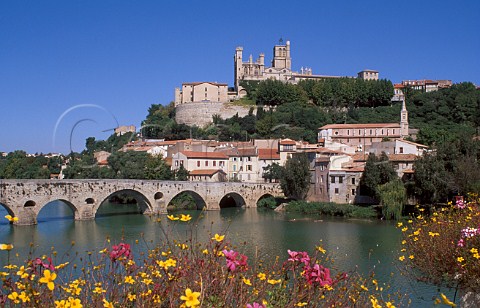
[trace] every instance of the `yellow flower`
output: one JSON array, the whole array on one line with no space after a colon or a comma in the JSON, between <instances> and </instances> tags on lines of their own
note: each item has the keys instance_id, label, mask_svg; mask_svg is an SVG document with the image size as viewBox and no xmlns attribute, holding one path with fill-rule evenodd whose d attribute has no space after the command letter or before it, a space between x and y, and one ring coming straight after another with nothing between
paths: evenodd
<instances>
[{"instance_id":1,"label":"yellow flower","mask_svg":"<svg viewBox=\"0 0 480 308\"><path fill-rule=\"evenodd\" d=\"M174 215L167 215L167 218L173 221L178 220L179 220L179 217L175 217Z\"/></svg>"},{"instance_id":2,"label":"yellow flower","mask_svg":"<svg viewBox=\"0 0 480 308\"><path fill-rule=\"evenodd\" d=\"M209 254L208 249L204 249L202 252L203 254L208 255Z\"/></svg>"},{"instance_id":3,"label":"yellow flower","mask_svg":"<svg viewBox=\"0 0 480 308\"><path fill-rule=\"evenodd\" d=\"M100 287L95 287L95 290L94 288L93 293L97 294L101 294L106 292L107 291Z\"/></svg>"},{"instance_id":4,"label":"yellow flower","mask_svg":"<svg viewBox=\"0 0 480 308\"><path fill-rule=\"evenodd\" d=\"M108 302L106 299L103 299L103 307L108 308L114 308L113 303Z\"/></svg>"},{"instance_id":5,"label":"yellow flower","mask_svg":"<svg viewBox=\"0 0 480 308\"><path fill-rule=\"evenodd\" d=\"M184 305L187 307L196 307L200 305L200 300L199 302L198 297L202 294L199 292L191 292L193 291L189 288L188 287L185 291L185 295L183 295L179 298L184 301L185 301Z\"/></svg>"},{"instance_id":6,"label":"yellow flower","mask_svg":"<svg viewBox=\"0 0 480 308\"><path fill-rule=\"evenodd\" d=\"M391 302L387 302L386 305L387 308L395 308L395 307Z\"/></svg>"},{"instance_id":7,"label":"yellow flower","mask_svg":"<svg viewBox=\"0 0 480 308\"><path fill-rule=\"evenodd\" d=\"M281 283L281 279L276 280L272 279L270 279L266 281L269 282L267 283L274 285L280 283Z\"/></svg>"},{"instance_id":8,"label":"yellow flower","mask_svg":"<svg viewBox=\"0 0 480 308\"><path fill-rule=\"evenodd\" d=\"M413 260L414 259L414 255L410 255L409 258L409 259Z\"/></svg>"},{"instance_id":9,"label":"yellow flower","mask_svg":"<svg viewBox=\"0 0 480 308\"><path fill-rule=\"evenodd\" d=\"M134 294L128 293L128 296L127 294L128 298L129 301L134 301L136 299L136 295Z\"/></svg>"},{"instance_id":10,"label":"yellow flower","mask_svg":"<svg viewBox=\"0 0 480 308\"><path fill-rule=\"evenodd\" d=\"M9 300L10 299L16 304L20 303L20 301L19 296L17 292L12 292L12 293L8 295Z\"/></svg>"},{"instance_id":11,"label":"yellow flower","mask_svg":"<svg viewBox=\"0 0 480 308\"><path fill-rule=\"evenodd\" d=\"M224 239L225 235L223 235L215 234L215 235L212 239L212 240L216 240L218 242L222 242Z\"/></svg>"},{"instance_id":12,"label":"yellow flower","mask_svg":"<svg viewBox=\"0 0 480 308\"><path fill-rule=\"evenodd\" d=\"M56 279L57 275L55 272L51 273L50 270L45 270L44 272L44 276L38 281L41 283L45 283L50 291L53 291L54 287L54 282L52 282Z\"/></svg>"},{"instance_id":13,"label":"yellow flower","mask_svg":"<svg viewBox=\"0 0 480 308\"><path fill-rule=\"evenodd\" d=\"M408 227L405 227L401 229L402 232L406 232L408 229Z\"/></svg>"},{"instance_id":14,"label":"yellow flower","mask_svg":"<svg viewBox=\"0 0 480 308\"><path fill-rule=\"evenodd\" d=\"M323 254L327 253L326 252L326 250L321 246L317 246L316 249Z\"/></svg>"},{"instance_id":15,"label":"yellow flower","mask_svg":"<svg viewBox=\"0 0 480 308\"><path fill-rule=\"evenodd\" d=\"M304 302L300 302L298 303L294 306L301 307L305 306L309 303Z\"/></svg>"},{"instance_id":16,"label":"yellow flower","mask_svg":"<svg viewBox=\"0 0 480 308\"><path fill-rule=\"evenodd\" d=\"M399 257L400 262L401 261L404 261L405 259L405 255L404 257L403 255Z\"/></svg>"},{"instance_id":17,"label":"yellow flower","mask_svg":"<svg viewBox=\"0 0 480 308\"><path fill-rule=\"evenodd\" d=\"M438 236L441 234L434 232L429 232L429 236L433 237Z\"/></svg>"},{"instance_id":18,"label":"yellow flower","mask_svg":"<svg viewBox=\"0 0 480 308\"><path fill-rule=\"evenodd\" d=\"M131 277L133 276L125 276L125 280L124 278L125 283L132 284L136 283L135 282L135 280Z\"/></svg>"},{"instance_id":19,"label":"yellow flower","mask_svg":"<svg viewBox=\"0 0 480 308\"><path fill-rule=\"evenodd\" d=\"M13 217L10 215L6 215L5 218L10 222L14 222L18 221L18 217Z\"/></svg>"},{"instance_id":20,"label":"yellow flower","mask_svg":"<svg viewBox=\"0 0 480 308\"><path fill-rule=\"evenodd\" d=\"M470 251L472 254L478 253L478 249L474 248L471 248Z\"/></svg>"},{"instance_id":21,"label":"yellow flower","mask_svg":"<svg viewBox=\"0 0 480 308\"><path fill-rule=\"evenodd\" d=\"M366 288L363 284L360 286L362 290L367 291L368 291L368 290L367 286Z\"/></svg>"},{"instance_id":22,"label":"yellow flower","mask_svg":"<svg viewBox=\"0 0 480 308\"><path fill-rule=\"evenodd\" d=\"M0 250L8 250L8 251L12 249L13 249L13 245L11 244L0 244Z\"/></svg>"},{"instance_id":23,"label":"yellow flower","mask_svg":"<svg viewBox=\"0 0 480 308\"><path fill-rule=\"evenodd\" d=\"M462 262L464 261L464 258L462 257L457 257L457 261L461 263Z\"/></svg>"},{"instance_id":24,"label":"yellow flower","mask_svg":"<svg viewBox=\"0 0 480 308\"><path fill-rule=\"evenodd\" d=\"M29 274L25 272L25 267L23 266L21 266L19 270L16 274L22 278L23 279L28 277L29 275Z\"/></svg>"},{"instance_id":25,"label":"yellow flower","mask_svg":"<svg viewBox=\"0 0 480 308\"><path fill-rule=\"evenodd\" d=\"M242 279L243 283L245 283L247 285L251 286L252 285L250 279L244 278Z\"/></svg>"},{"instance_id":26,"label":"yellow flower","mask_svg":"<svg viewBox=\"0 0 480 308\"><path fill-rule=\"evenodd\" d=\"M406 240L402 240L401 244L404 245L406 244Z\"/></svg>"},{"instance_id":27,"label":"yellow flower","mask_svg":"<svg viewBox=\"0 0 480 308\"><path fill-rule=\"evenodd\" d=\"M397 227L402 227L403 225L403 223L402 222L398 222L397 225Z\"/></svg>"},{"instance_id":28,"label":"yellow flower","mask_svg":"<svg viewBox=\"0 0 480 308\"><path fill-rule=\"evenodd\" d=\"M378 304L378 300L372 295L370 297L371 305L372 303L372 308L381 308L381 305Z\"/></svg>"},{"instance_id":29,"label":"yellow flower","mask_svg":"<svg viewBox=\"0 0 480 308\"><path fill-rule=\"evenodd\" d=\"M56 269L61 269L65 267L70 263L68 262L64 262L66 263L60 264L59 265L54 268Z\"/></svg>"},{"instance_id":30,"label":"yellow flower","mask_svg":"<svg viewBox=\"0 0 480 308\"><path fill-rule=\"evenodd\" d=\"M266 274L262 273L258 273L257 276L260 280L266 280Z\"/></svg>"},{"instance_id":31,"label":"yellow flower","mask_svg":"<svg viewBox=\"0 0 480 308\"><path fill-rule=\"evenodd\" d=\"M452 307L456 307L456 304L452 302L442 293L440 293L440 295L444 304Z\"/></svg>"},{"instance_id":32,"label":"yellow flower","mask_svg":"<svg viewBox=\"0 0 480 308\"><path fill-rule=\"evenodd\" d=\"M66 301L64 300L58 300L53 303L55 303L55 307L58 308L65 308L66 306Z\"/></svg>"},{"instance_id":33,"label":"yellow flower","mask_svg":"<svg viewBox=\"0 0 480 308\"><path fill-rule=\"evenodd\" d=\"M181 214L181 216L180 220L184 222L187 222L191 220L192 218L188 213L187 215Z\"/></svg>"},{"instance_id":34,"label":"yellow flower","mask_svg":"<svg viewBox=\"0 0 480 308\"><path fill-rule=\"evenodd\" d=\"M81 303L80 299L76 299L72 297L69 297L68 299L68 303L67 301L65 307L75 308L79 308L83 307Z\"/></svg>"}]
</instances>

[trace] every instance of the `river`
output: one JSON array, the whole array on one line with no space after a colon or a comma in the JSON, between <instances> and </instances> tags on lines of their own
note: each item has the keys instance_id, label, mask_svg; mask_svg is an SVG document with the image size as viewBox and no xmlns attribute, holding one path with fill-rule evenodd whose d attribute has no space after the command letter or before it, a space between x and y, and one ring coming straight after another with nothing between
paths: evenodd
<instances>
[{"instance_id":1,"label":"river","mask_svg":"<svg viewBox=\"0 0 480 308\"><path fill-rule=\"evenodd\" d=\"M18 264L27 258L29 253L36 257L45 254L49 255L53 249L58 252L58 262L69 261L61 259L65 252L83 254L87 251L98 251L104 248L108 238L113 244L122 241L130 243L142 238L148 243L160 243L164 238L160 228L168 228L172 225L176 237L183 238L194 222L195 235L200 240L207 240L215 233L226 234L229 241L236 244L249 243L245 252L252 257L257 249L263 259L279 256L283 259L287 257L287 249L312 252L322 239L322 245L334 257L336 267L344 271L356 270L367 276L373 269L377 280L391 285L392 289L408 295L412 302L412 307L431 307L433 303L432 297L438 296L438 288L414 281L410 278L401 275L396 266L400 249L401 233L392 222L361 220L350 220L332 217L318 217L314 219L296 214L278 213L271 210L234 208L228 208L217 211L181 211L194 217L190 223L172 223L163 215L160 222L154 217L125 212L137 212L136 206L105 203L101 207L95 220L87 221L74 221L71 209L60 201L53 201L43 208L38 217L38 224L34 226L12 226L3 217L7 214L6 210L0 205L0 243L12 243L14 247L10 262ZM0 251L0 263L3 267L7 262L7 251ZM453 299L453 291L441 289L448 296ZM72 240L75 244L72 248Z\"/></svg>"}]
</instances>

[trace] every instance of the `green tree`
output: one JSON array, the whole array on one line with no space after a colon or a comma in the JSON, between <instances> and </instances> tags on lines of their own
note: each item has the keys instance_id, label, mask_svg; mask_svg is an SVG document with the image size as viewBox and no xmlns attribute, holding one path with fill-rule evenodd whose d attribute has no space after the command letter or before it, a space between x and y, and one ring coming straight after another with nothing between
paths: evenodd
<instances>
[{"instance_id":1,"label":"green tree","mask_svg":"<svg viewBox=\"0 0 480 308\"><path fill-rule=\"evenodd\" d=\"M383 216L387 219L391 219L398 220L402 217L402 213L404 206L407 201L407 197L406 190L402 181L398 178L384 184L378 186L377 189L381 205L382 203L382 212Z\"/></svg>"},{"instance_id":2,"label":"green tree","mask_svg":"<svg viewBox=\"0 0 480 308\"><path fill-rule=\"evenodd\" d=\"M298 154L291 157L292 158L288 158L283 168L282 175L280 179L280 184L283 191L286 196L298 200L304 200L308 192L310 183L310 175L309 164L306 154Z\"/></svg>"},{"instance_id":3,"label":"green tree","mask_svg":"<svg viewBox=\"0 0 480 308\"><path fill-rule=\"evenodd\" d=\"M263 178L267 180L271 183L272 182L276 182L282 178L283 170L283 168L277 163L273 163L264 167L263 168L264 172L263 174Z\"/></svg>"},{"instance_id":4,"label":"green tree","mask_svg":"<svg viewBox=\"0 0 480 308\"><path fill-rule=\"evenodd\" d=\"M378 186L385 184L397 178L398 178L396 173L389 161L387 156L384 152L378 157L374 154L369 154L365 165L365 169L360 181L360 187L362 195L366 195L379 200Z\"/></svg>"},{"instance_id":5,"label":"green tree","mask_svg":"<svg viewBox=\"0 0 480 308\"><path fill-rule=\"evenodd\" d=\"M184 169L183 163L182 165L180 165L179 169L176 170L175 175L175 180L180 181L187 181L188 179L189 172L188 171L185 167Z\"/></svg>"},{"instance_id":6,"label":"green tree","mask_svg":"<svg viewBox=\"0 0 480 308\"><path fill-rule=\"evenodd\" d=\"M145 164L145 178L151 180L172 180L173 176L172 172L170 168L166 163L162 156L162 155L153 156L148 154Z\"/></svg>"}]
</instances>

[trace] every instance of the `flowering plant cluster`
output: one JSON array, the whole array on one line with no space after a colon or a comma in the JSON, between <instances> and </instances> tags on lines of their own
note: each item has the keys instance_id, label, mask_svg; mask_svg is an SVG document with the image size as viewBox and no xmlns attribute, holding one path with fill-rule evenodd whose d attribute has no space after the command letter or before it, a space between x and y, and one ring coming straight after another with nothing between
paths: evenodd
<instances>
[{"instance_id":1,"label":"flowering plant cluster","mask_svg":"<svg viewBox=\"0 0 480 308\"><path fill-rule=\"evenodd\" d=\"M425 215L424 210L418 207L418 215L405 223L399 223L398 227L403 230L403 247L399 258L407 271L419 279L437 284L460 289L464 292L473 291L478 293L480 289L480 204L480 200L476 194L470 194L467 201L458 201L454 204L450 202L447 206L436 209L429 215Z\"/></svg>"},{"instance_id":2,"label":"flowering plant cluster","mask_svg":"<svg viewBox=\"0 0 480 308\"><path fill-rule=\"evenodd\" d=\"M403 299L384 294L376 279L362 277L354 272L347 274L340 272L334 276L331 272L333 262L321 245L312 256L305 252L289 251L284 263L278 257L270 263L256 259L251 260L241 253L242 247L233 246L224 235L214 234L206 244L195 240L196 226L189 215L174 216L169 215L166 229L160 222L159 227L165 237L163 244L156 247L149 247L149 242L138 240L131 244L123 242L113 245L107 240L106 247L98 252L91 251L83 255L68 255L60 257L53 251L52 256L30 257L30 261L14 263L10 261L1 271L0 307L149 307L300 307L353 306L394 307L394 302L398 306ZM190 224L189 238L181 240L172 240L175 224ZM9 255L14 246L5 250Z\"/></svg>"}]
</instances>

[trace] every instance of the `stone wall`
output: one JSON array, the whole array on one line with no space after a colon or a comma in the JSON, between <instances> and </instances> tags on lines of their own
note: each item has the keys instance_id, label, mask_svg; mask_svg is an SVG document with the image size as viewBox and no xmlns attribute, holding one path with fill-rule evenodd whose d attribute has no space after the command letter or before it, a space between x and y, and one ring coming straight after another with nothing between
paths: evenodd
<instances>
[{"instance_id":1,"label":"stone wall","mask_svg":"<svg viewBox=\"0 0 480 308\"><path fill-rule=\"evenodd\" d=\"M185 124L191 126L195 125L199 127L203 127L212 122L212 119L215 114L219 115L223 119L231 118L238 113L239 118L248 115L249 111L252 106L241 106L233 103L211 102L193 102L191 103L187 103L181 104L176 107L176 122L179 124ZM254 114L257 112L254 108Z\"/></svg>"}]
</instances>

